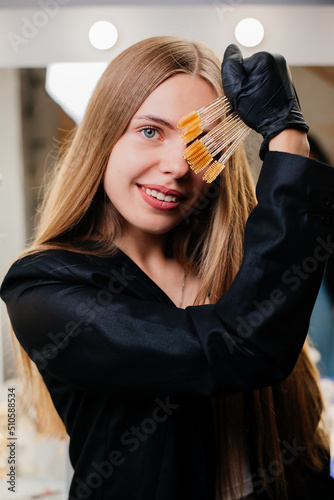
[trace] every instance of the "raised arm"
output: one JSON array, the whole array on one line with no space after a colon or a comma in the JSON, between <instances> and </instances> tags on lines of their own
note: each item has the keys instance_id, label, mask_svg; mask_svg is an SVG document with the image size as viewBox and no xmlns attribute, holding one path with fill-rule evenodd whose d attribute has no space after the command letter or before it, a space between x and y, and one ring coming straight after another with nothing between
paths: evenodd
<instances>
[{"instance_id":1,"label":"raised arm","mask_svg":"<svg viewBox=\"0 0 334 500\"><path fill-rule=\"evenodd\" d=\"M184 310L173 306L142 272L138 272L131 261L119 261L61 251L29 256L14 264L4 281L1 291L17 338L40 369L59 381L83 390L136 395L145 394L213 395L236 392L273 384L287 376L292 370L307 335L309 320L321 281L326 259L332 248L334 192L334 172L332 167L292 154L270 151L266 156L258 184L257 194L259 202L246 223L244 260L232 286L215 305L192 306Z\"/></svg>"}]
</instances>

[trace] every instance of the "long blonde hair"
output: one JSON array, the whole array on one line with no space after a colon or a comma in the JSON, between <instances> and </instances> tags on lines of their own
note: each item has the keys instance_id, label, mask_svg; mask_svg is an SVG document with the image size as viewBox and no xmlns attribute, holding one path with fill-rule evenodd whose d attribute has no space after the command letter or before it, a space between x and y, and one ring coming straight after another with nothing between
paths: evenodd
<instances>
[{"instance_id":1,"label":"long blonde hair","mask_svg":"<svg viewBox=\"0 0 334 500\"><path fill-rule=\"evenodd\" d=\"M183 73L199 76L211 84L218 96L222 92L219 57L204 45L175 37L155 37L140 42L126 50L112 61L98 83L87 109L85 116L55 171L49 188L45 194L35 240L24 254L54 248L66 248L76 252L110 255L115 251L114 239L122 232L122 219L105 195L102 182L110 152L127 127L132 117L143 102L156 87L172 75ZM233 494L233 486L237 481L247 449L248 438L251 434L254 439L254 452L267 493L283 500L287 497L287 484L290 477L298 477L300 465L318 471L321 467L322 454L326 452L326 445L319 427L322 405L315 369L304 349L292 375L285 381L274 387L213 399L216 428L219 489L222 484L228 485ZM172 254L200 280L200 292L195 303L203 303L208 294L212 303L229 288L241 264L243 252L243 232L248 215L256 203L253 185L243 149L239 148L230 160L225 170L212 186L207 196L193 215L183 221L170 233L170 247ZM50 432L64 434L64 427L55 411L42 379L24 351L18 348L27 381L31 381L33 376L34 395L37 411L44 413L39 422L46 422L46 415L50 416L47 426ZM280 444L284 439L289 440L293 436L306 448L297 461L286 469L282 463ZM264 466L273 459L282 464L283 469L270 484L266 478Z\"/></svg>"}]
</instances>

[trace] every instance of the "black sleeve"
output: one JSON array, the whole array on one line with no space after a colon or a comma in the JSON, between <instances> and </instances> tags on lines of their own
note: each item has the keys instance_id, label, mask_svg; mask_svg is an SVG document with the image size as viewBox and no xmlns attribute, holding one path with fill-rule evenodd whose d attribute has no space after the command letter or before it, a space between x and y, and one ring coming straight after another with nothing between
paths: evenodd
<instances>
[{"instance_id":1,"label":"black sleeve","mask_svg":"<svg viewBox=\"0 0 334 500\"><path fill-rule=\"evenodd\" d=\"M26 257L13 265L4 281L1 291L17 338L41 371L77 388L90 391L128 394L213 395L236 392L273 384L288 376L294 366L307 334L310 315L317 295L327 257L332 248L334 189L334 172L332 167L298 156L282 153L269 152L266 156L257 187L258 204L250 215L245 232L245 251L242 266L231 287L214 305L192 306L183 310L171 305L133 297L120 288L104 305L97 305L97 298L101 291L94 273L86 281L84 273L66 263L66 259L48 255Z\"/></svg>"}]
</instances>

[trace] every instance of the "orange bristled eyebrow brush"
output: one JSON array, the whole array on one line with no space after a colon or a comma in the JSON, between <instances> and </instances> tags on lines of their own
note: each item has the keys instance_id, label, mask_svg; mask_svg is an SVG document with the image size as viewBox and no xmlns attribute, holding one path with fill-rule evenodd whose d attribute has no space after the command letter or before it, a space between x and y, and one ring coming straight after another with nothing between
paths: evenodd
<instances>
[{"instance_id":1,"label":"orange bristled eyebrow brush","mask_svg":"<svg viewBox=\"0 0 334 500\"><path fill-rule=\"evenodd\" d=\"M183 155L191 168L196 174L208 167L202 178L209 183L213 182L225 167L226 162L249 133L251 129L244 123L233 109L225 95L222 95L209 104L200 109L189 114L182 118L177 125L181 131L181 138L185 144L189 144ZM220 119L222 119L215 127L199 139L195 139L203 133L204 129ZM217 157L222 151L223 153L217 160Z\"/></svg>"}]
</instances>

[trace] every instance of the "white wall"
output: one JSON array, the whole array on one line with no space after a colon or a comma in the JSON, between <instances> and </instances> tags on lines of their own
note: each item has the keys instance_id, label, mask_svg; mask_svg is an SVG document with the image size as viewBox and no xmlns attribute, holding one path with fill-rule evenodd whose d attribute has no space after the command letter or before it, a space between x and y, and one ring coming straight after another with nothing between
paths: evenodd
<instances>
[{"instance_id":1,"label":"white wall","mask_svg":"<svg viewBox=\"0 0 334 500\"><path fill-rule=\"evenodd\" d=\"M263 23L265 30L264 40L255 50L263 50L284 53L290 65L334 65L334 32L333 27L334 5L249 5L240 0L211 0L210 5L200 6L161 6L118 6L72 7L66 6L68 0L38 0L36 8L24 9L0 9L0 67L43 67L48 63L54 61L109 61L120 51L140 39L162 34L177 35L206 42L221 54L228 44L235 42L234 31L236 24L245 17L256 17ZM98 51L91 46L88 39L88 31L93 23L101 19L113 22L119 31L119 39L115 47L107 51ZM255 49L243 49L246 56L253 53Z\"/></svg>"},{"instance_id":2,"label":"white wall","mask_svg":"<svg viewBox=\"0 0 334 500\"><path fill-rule=\"evenodd\" d=\"M0 283L5 269L18 253L23 250L25 239L25 222L23 189L24 179L21 143L21 113L20 106L18 72L14 69L8 70L0 69L0 147L0 173L1 177L0 190ZM0 301L0 384L3 378L3 358L1 351L3 347L6 362L11 355L8 321L3 302Z\"/></svg>"}]
</instances>

